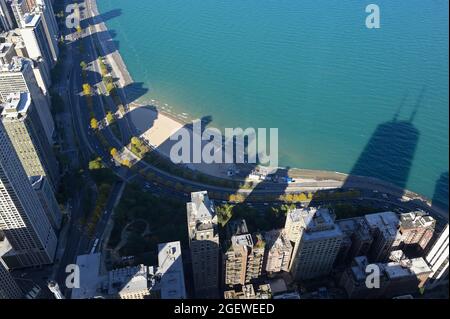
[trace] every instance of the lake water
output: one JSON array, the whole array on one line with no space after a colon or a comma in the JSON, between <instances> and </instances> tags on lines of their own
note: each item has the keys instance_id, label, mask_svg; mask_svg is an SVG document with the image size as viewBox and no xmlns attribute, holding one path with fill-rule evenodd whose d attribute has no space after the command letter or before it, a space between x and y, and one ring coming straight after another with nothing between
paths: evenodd
<instances>
[{"instance_id":1,"label":"lake water","mask_svg":"<svg viewBox=\"0 0 450 319\"><path fill-rule=\"evenodd\" d=\"M381 29L365 28L365 2L357 0L173 0L98 0L99 8L113 33L125 62L134 80L149 90L140 100L156 99L169 105L175 113L186 113L191 117L211 116L214 127L279 127L280 164L284 166L345 172L356 172L379 177L385 175L387 180L402 176L396 183L432 198L436 197L448 204L443 195L448 189L449 142L448 83L448 0L425 1L419 0L375 0L381 10Z\"/></svg>"}]
</instances>

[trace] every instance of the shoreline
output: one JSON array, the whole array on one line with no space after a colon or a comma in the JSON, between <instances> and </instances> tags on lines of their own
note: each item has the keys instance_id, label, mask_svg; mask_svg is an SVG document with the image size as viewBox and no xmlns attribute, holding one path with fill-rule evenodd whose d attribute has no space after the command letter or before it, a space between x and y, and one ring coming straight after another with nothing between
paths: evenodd
<instances>
[{"instance_id":1,"label":"shoreline","mask_svg":"<svg viewBox=\"0 0 450 319\"><path fill-rule=\"evenodd\" d=\"M159 101L151 100L152 104L146 104L140 103L136 100L128 104L130 108L134 110L144 108L154 113L153 117L157 123L145 132L139 133L149 135L149 142L153 145L157 146L162 141L166 141L174 132L187 124L192 123L188 117L184 118L178 114L167 111L159 105ZM94 15L95 26L104 36L100 39L102 54L108 61L112 68L112 72L119 80L120 87L126 87L134 82L118 49L110 50L105 50L104 45L112 40L105 22L101 19L96 0L86 0L89 4ZM446 209L436 206L431 207L431 201L426 197L410 190L401 188L388 182L371 177L361 176L351 176L355 178L355 187L368 188L361 185L371 185L376 190L382 189L388 193L398 194L401 192L408 198L421 200L427 205L426 209L431 210L448 219L448 213ZM350 175L346 173L320 170L292 168L288 171L292 171L299 179L321 181L327 180L340 182L344 182L348 179ZM108 54L103 54L106 52L112 52ZM154 107L156 111L149 108ZM278 169L284 169L282 166Z\"/></svg>"}]
</instances>

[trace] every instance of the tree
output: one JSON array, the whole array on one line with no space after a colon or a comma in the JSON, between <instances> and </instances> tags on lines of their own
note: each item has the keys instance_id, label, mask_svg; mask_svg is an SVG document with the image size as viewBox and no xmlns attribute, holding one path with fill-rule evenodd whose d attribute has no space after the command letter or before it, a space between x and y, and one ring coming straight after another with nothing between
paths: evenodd
<instances>
[{"instance_id":1,"label":"tree","mask_svg":"<svg viewBox=\"0 0 450 319\"><path fill-rule=\"evenodd\" d=\"M94 118L92 118L90 124L91 128L95 130L98 129L98 121Z\"/></svg>"},{"instance_id":2,"label":"tree","mask_svg":"<svg viewBox=\"0 0 450 319\"><path fill-rule=\"evenodd\" d=\"M126 159L122 160L122 165L127 167L130 168L131 168L131 163L129 159Z\"/></svg>"},{"instance_id":3,"label":"tree","mask_svg":"<svg viewBox=\"0 0 450 319\"><path fill-rule=\"evenodd\" d=\"M105 63L104 62L102 57L98 57L98 63L99 63L102 76L103 77L107 75L108 71L108 69Z\"/></svg>"},{"instance_id":4,"label":"tree","mask_svg":"<svg viewBox=\"0 0 450 319\"><path fill-rule=\"evenodd\" d=\"M111 82L107 82L106 85L106 90L108 94L112 94L111 93L114 89L115 87L113 83Z\"/></svg>"},{"instance_id":5,"label":"tree","mask_svg":"<svg viewBox=\"0 0 450 319\"><path fill-rule=\"evenodd\" d=\"M100 157L97 158L89 162L89 170L96 170L104 168L102 161Z\"/></svg>"},{"instance_id":6,"label":"tree","mask_svg":"<svg viewBox=\"0 0 450 319\"><path fill-rule=\"evenodd\" d=\"M79 24L76 28L76 31L79 35L82 31L82 29L80 25Z\"/></svg>"},{"instance_id":7,"label":"tree","mask_svg":"<svg viewBox=\"0 0 450 319\"><path fill-rule=\"evenodd\" d=\"M110 152L111 155L114 159L118 154L118 152L116 148L112 148Z\"/></svg>"},{"instance_id":8,"label":"tree","mask_svg":"<svg viewBox=\"0 0 450 319\"><path fill-rule=\"evenodd\" d=\"M83 89L83 94L88 96L92 95L92 89L90 85L86 83L85 84L84 83L82 87Z\"/></svg>"},{"instance_id":9,"label":"tree","mask_svg":"<svg viewBox=\"0 0 450 319\"><path fill-rule=\"evenodd\" d=\"M141 141L138 139L140 138L134 137L131 138L131 143L136 146L139 147L141 146Z\"/></svg>"},{"instance_id":10,"label":"tree","mask_svg":"<svg viewBox=\"0 0 450 319\"><path fill-rule=\"evenodd\" d=\"M108 123L109 124L113 123L115 119L112 113L110 112L109 111L106 115L106 119Z\"/></svg>"},{"instance_id":11,"label":"tree","mask_svg":"<svg viewBox=\"0 0 450 319\"><path fill-rule=\"evenodd\" d=\"M85 61L81 61L80 64L80 66L83 70L87 68L87 63Z\"/></svg>"},{"instance_id":12,"label":"tree","mask_svg":"<svg viewBox=\"0 0 450 319\"><path fill-rule=\"evenodd\" d=\"M216 208L218 219L218 223L221 224L222 227L226 225L226 223L230 220L233 215L233 210L234 206L229 204L225 204L220 206Z\"/></svg>"}]
</instances>

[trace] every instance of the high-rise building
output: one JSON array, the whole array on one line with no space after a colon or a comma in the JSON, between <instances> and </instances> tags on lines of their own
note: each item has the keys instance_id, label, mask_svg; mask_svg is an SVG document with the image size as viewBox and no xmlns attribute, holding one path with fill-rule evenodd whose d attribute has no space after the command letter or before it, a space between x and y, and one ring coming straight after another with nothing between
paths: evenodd
<instances>
[{"instance_id":1,"label":"high-rise building","mask_svg":"<svg viewBox=\"0 0 450 319\"><path fill-rule=\"evenodd\" d=\"M225 299L255 299L253 300L262 299L271 299L272 295L271 288L269 284L264 284L257 286L256 291L253 284L249 284L241 287L241 290L231 290L225 291L224 296Z\"/></svg>"},{"instance_id":2,"label":"high-rise building","mask_svg":"<svg viewBox=\"0 0 450 319\"><path fill-rule=\"evenodd\" d=\"M187 203L187 212L189 241L192 261L195 292L197 298L214 298L218 297L219 274L219 239L217 218L212 201L210 201L206 191L204 192L196 192L191 194L191 202Z\"/></svg>"},{"instance_id":3,"label":"high-rise building","mask_svg":"<svg viewBox=\"0 0 450 319\"><path fill-rule=\"evenodd\" d=\"M289 212L287 219L296 220L300 220L302 224L300 238L296 244L294 256L292 259L290 272L296 280L305 280L330 274L341 245L344 236L340 228L334 222L333 214L328 209L322 208L318 209L314 208L298 209Z\"/></svg>"},{"instance_id":4,"label":"high-rise building","mask_svg":"<svg viewBox=\"0 0 450 319\"><path fill-rule=\"evenodd\" d=\"M297 243L300 239L301 234L303 225L301 216L300 211L298 211L294 210L294 211L287 214L286 219L285 226L284 230L287 237L292 243Z\"/></svg>"},{"instance_id":5,"label":"high-rise building","mask_svg":"<svg viewBox=\"0 0 450 319\"><path fill-rule=\"evenodd\" d=\"M57 189L59 178L59 172L58 165L51 146L48 141L46 135L35 106L32 101L29 93L12 93L6 97L6 102L0 105L0 118L26 172L28 177L39 176L46 176L52 186L53 190Z\"/></svg>"},{"instance_id":6,"label":"high-rise building","mask_svg":"<svg viewBox=\"0 0 450 319\"><path fill-rule=\"evenodd\" d=\"M422 211L417 211L401 214L400 217L399 231L402 238L402 246L404 246L404 249L411 248L422 252L425 250L433 236L436 222L434 218Z\"/></svg>"},{"instance_id":7,"label":"high-rise building","mask_svg":"<svg viewBox=\"0 0 450 319\"><path fill-rule=\"evenodd\" d=\"M28 57L36 61L42 65L43 72L46 76L50 74L50 71L54 66L56 62L53 58L52 50L47 40L44 24L41 17L37 12L32 14L27 14L25 17L25 23L24 27L20 29L20 32L25 46L27 51Z\"/></svg>"},{"instance_id":8,"label":"high-rise building","mask_svg":"<svg viewBox=\"0 0 450 319\"><path fill-rule=\"evenodd\" d=\"M62 221L62 214L60 210L52 188L49 183L47 178L44 176L33 176L29 178L33 188L36 192L40 201L49 220L51 224L55 231L60 229Z\"/></svg>"},{"instance_id":9,"label":"high-rise building","mask_svg":"<svg viewBox=\"0 0 450 319\"><path fill-rule=\"evenodd\" d=\"M15 281L7 269L2 263L1 258L0 261L0 299L20 299L24 296L20 288Z\"/></svg>"},{"instance_id":10,"label":"high-rise building","mask_svg":"<svg viewBox=\"0 0 450 319\"><path fill-rule=\"evenodd\" d=\"M224 257L225 279L225 284L228 286L241 285L252 282L252 280L259 278L262 272L262 269L264 257L265 243L261 235L252 236L248 231L246 224L244 220L229 222L229 233L232 234L230 246L227 250Z\"/></svg>"},{"instance_id":11,"label":"high-rise building","mask_svg":"<svg viewBox=\"0 0 450 319\"><path fill-rule=\"evenodd\" d=\"M11 1L9 0L0 0L0 30L2 30L7 31L12 29L16 26L14 17L13 12L11 6Z\"/></svg>"},{"instance_id":12,"label":"high-rise building","mask_svg":"<svg viewBox=\"0 0 450 319\"><path fill-rule=\"evenodd\" d=\"M29 57L37 61L41 58L45 61L46 67L50 69L56 64L59 55L58 40L58 27L50 0L13 0L12 9L14 16L23 38Z\"/></svg>"},{"instance_id":13,"label":"high-rise building","mask_svg":"<svg viewBox=\"0 0 450 319\"><path fill-rule=\"evenodd\" d=\"M429 288L433 288L440 285L448 282L449 260L449 225L447 224L442 232L434 243L427 255L426 260L430 266L432 270L428 284Z\"/></svg>"},{"instance_id":14,"label":"high-rise building","mask_svg":"<svg viewBox=\"0 0 450 319\"><path fill-rule=\"evenodd\" d=\"M36 0L36 8L35 12L40 14L44 28L45 33L48 45L52 54L53 64L57 62L59 54L58 41L58 26L56 20L50 0Z\"/></svg>"},{"instance_id":15,"label":"high-rise building","mask_svg":"<svg viewBox=\"0 0 450 319\"><path fill-rule=\"evenodd\" d=\"M365 215L365 220L369 227L372 235L374 239L368 255L370 262L383 262L388 260L390 253L394 250L398 249L402 242L402 236L398 230L399 228L400 221L397 215L393 212L383 212L379 213Z\"/></svg>"},{"instance_id":16,"label":"high-rise building","mask_svg":"<svg viewBox=\"0 0 450 319\"><path fill-rule=\"evenodd\" d=\"M34 9L36 5L35 0L12 0L11 2L11 6L12 10L16 23L16 25L20 28L24 26L25 22L25 15L31 13Z\"/></svg>"},{"instance_id":17,"label":"high-rise building","mask_svg":"<svg viewBox=\"0 0 450 319\"><path fill-rule=\"evenodd\" d=\"M409 293L413 293L425 285L428 275L432 272L423 258L405 259L394 262L370 264L365 256L360 256L355 258L353 263L343 274L340 281L340 286L345 289L349 298L365 299L380 298L390 298ZM372 270L366 274L367 265L371 265L371 269L378 269L379 275L378 287L368 287L366 281L372 282L371 278L368 278L368 274L372 274Z\"/></svg>"},{"instance_id":18,"label":"high-rise building","mask_svg":"<svg viewBox=\"0 0 450 319\"><path fill-rule=\"evenodd\" d=\"M366 256L370 249L373 239L368 225L363 217L357 217L341 220L337 220L336 223L344 234L343 242L337 258L335 266L348 266L356 256Z\"/></svg>"},{"instance_id":19,"label":"high-rise building","mask_svg":"<svg viewBox=\"0 0 450 319\"><path fill-rule=\"evenodd\" d=\"M37 60L31 60L34 74L39 87L41 90L44 96L48 96L48 89L51 85L51 76L50 71L47 64L41 57ZM20 33L20 29L15 29L6 33L0 34L0 42L13 46L13 52L15 56L26 58L30 58L27 50L22 36ZM0 61L0 66L4 64L8 64L12 59L11 55L8 60Z\"/></svg>"},{"instance_id":20,"label":"high-rise building","mask_svg":"<svg viewBox=\"0 0 450 319\"><path fill-rule=\"evenodd\" d=\"M108 294L121 299L143 299L149 296L151 291L149 283L149 267L142 265L111 270L108 274L109 278Z\"/></svg>"},{"instance_id":21,"label":"high-rise building","mask_svg":"<svg viewBox=\"0 0 450 319\"><path fill-rule=\"evenodd\" d=\"M293 246L283 230L273 230L264 233L265 247L265 253L264 270L269 274L281 272L281 271L288 272L291 258L293 250Z\"/></svg>"},{"instance_id":22,"label":"high-rise building","mask_svg":"<svg viewBox=\"0 0 450 319\"><path fill-rule=\"evenodd\" d=\"M0 65L0 99L4 102L11 93L21 93L26 92L30 93L33 103L37 110L46 134L48 140L50 144L53 144L53 136L55 129L53 119L50 110L50 101L48 97L43 94L36 80L33 70L33 63L31 60L19 57L15 57L7 64Z\"/></svg>"},{"instance_id":23,"label":"high-rise building","mask_svg":"<svg viewBox=\"0 0 450 319\"><path fill-rule=\"evenodd\" d=\"M186 299L187 297L185 286L184 272L181 251L181 246L180 242L169 242L169 243L158 244L158 273L160 277L161 295L161 299Z\"/></svg>"},{"instance_id":24,"label":"high-rise building","mask_svg":"<svg viewBox=\"0 0 450 319\"><path fill-rule=\"evenodd\" d=\"M33 190L25 171L2 123L0 123L0 230L3 232L12 248L12 251L1 257L9 268L17 268L37 266L45 264L49 264L53 262L57 244L57 238L53 229L47 218L43 208L35 191Z\"/></svg>"},{"instance_id":25,"label":"high-rise building","mask_svg":"<svg viewBox=\"0 0 450 319\"><path fill-rule=\"evenodd\" d=\"M0 65L6 64L10 62L15 55L14 45L10 43L0 43Z\"/></svg>"}]
</instances>

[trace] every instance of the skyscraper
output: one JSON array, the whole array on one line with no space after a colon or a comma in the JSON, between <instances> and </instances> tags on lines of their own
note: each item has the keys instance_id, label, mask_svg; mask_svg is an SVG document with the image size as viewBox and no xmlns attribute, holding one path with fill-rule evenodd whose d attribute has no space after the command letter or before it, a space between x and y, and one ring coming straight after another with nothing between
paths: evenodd
<instances>
[{"instance_id":1,"label":"skyscraper","mask_svg":"<svg viewBox=\"0 0 450 319\"><path fill-rule=\"evenodd\" d=\"M28 176L28 177L37 176L46 176L49 180L54 190L56 190L58 185L59 177L58 165L52 149L46 137L45 132L36 109L30 97L30 93L14 93L6 96L6 102L0 105L0 118L4 125L5 129Z\"/></svg>"},{"instance_id":2,"label":"skyscraper","mask_svg":"<svg viewBox=\"0 0 450 319\"><path fill-rule=\"evenodd\" d=\"M4 265L3 265L1 259L0 262L0 299L19 299L23 297L23 294L20 288L12 277L11 275Z\"/></svg>"},{"instance_id":3,"label":"skyscraper","mask_svg":"<svg viewBox=\"0 0 450 319\"><path fill-rule=\"evenodd\" d=\"M34 190L35 190L49 220L54 229L57 230L61 227L62 219L62 214L59 208L59 206L55 197L54 192L45 176L34 176L30 177L30 181Z\"/></svg>"},{"instance_id":4,"label":"skyscraper","mask_svg":"<svg viewBox=\"0 0 450 319\"><path fill-rule=\"evenodd\" d=\"M435 242L426 257L426 261L428 262L431 267L432 273L429 280L428 285L431 288L433 288L448 281L449 257L449 225L447 224L444 229Z\"/></svg>"},{"instance_id":5,"label":"skyscraper","mask_svg":"<svg viewBox=\"0 0 450 319\"><path fill-rule=\"evenodd\" d=\"M434 232L435 224L436 223L435 219L424 212L420 211L405 213L400 215L400 220L399 231L402 237L402 246L404 246L404 249L410 247L417 250L417 248L420 252L424 251L433 236Z\"/></svg>"},{"instance_id":6,"label":"skyscraper","mask_svg":"<svg viewBox=\"0 0 450 319\"><path fill-rule=\"evenodd\" d=\"M25 15L23 28L19 29L28 54L28 57L43 64L45 69L45 73L50 73L50 71L56 63L56 60L53 58L51 46L48 41L45 30L45 25L39 13L34 13Z\"/></svg>"},{"instance_id":7,"label":"skyscraper","mask_svg":"<svg viewBox=\"0 0 450 319\"><path fill-rule=\"evenodd\" d=\"M0 229L4 234L12 249L7 255L3 255L2 258L8 268L17 268L37 266L52 263L55 254L57 243L57 238L40 202L30 183L23 167L18 157L2 123L0 123Z\"/></svg>"},{"instance_id":8,"label":"skyscraper","mask_svg":"<svg viewBox=\"0 0 450 319\"><path fill-rule=\"evenodd\" d=\"M42 21L47 41L49 47L52 55L53 63L57 62L59 54L58 41L58 28L57 24L51 3L49 0L36 0L36 12L40 14Z\"/></svg>"},{"instance_id":9,"label":"skyscraper","mask_svg":"<svg viewBox=\"0 0 450 319\"><path fill-rule=\"evenodd\" d=\"M265 257L264 270L268 273L275 273L283 271L288 272L293 249L293 247L290 241L283 230L273 230L264 233L264 239L266 244L265 251L266 255Z\"/></svg>"},{"instance_id":10,"label":"skyscraper","mask_svg":"<svg viewBox=\"0 0 450 319\"><path fill-rule=\"evenodd\" d=\"M292 275L298 280L310 279L330 274L341 245L344 236L340 228L334 223L334 219L331 213L328 209L323 209L310 208L306 209L299 209L289 212L288 219L295 220L300 220L302 225L301 229L300 238L296 243L296 246L290 269Z\"/></svg>"},{"instance_id":11,"label":"skyscraper","mask_svg":"<svg viewBox=\"0 0 450 319\"><path fill-rule=\"evenodd\" d=\"M382 262L387 261L389 256L392 251L398 249L402 241L402 236L398 230L400 221L397 215L393 212L383 212L379 213L365 215L365 220L369 227L373 237L373 241L368 256L370 262Z\"/></svg>"},{"instance_id":12,"label":"skyscraper","mask_svg":"<svg viewBox=\"0 0 450 319\"><path fill-rule=\"evenodd\" d=\"M197 298L213 298L218 296L219 272L219 239L217 218L212 201L210 201L206 191L202 192L196 192L191 194L191 202L187 203L187 208L188 228L190 248L192 260L194 281L195 290Z\"/></svg>"},{"instance_id":13,"label":"skyscraper","mask_svg":"<svg viewBox=\"0 0 450 319\"><path fill-rule=\"evenodd\" d=\"M41 90L37 82L34 74L31 60L19 57L14 57L9 63L0 65L0 98L2 101L6 101L8 95L12 93L21 93L26 92L30 93L33 103L36 108L44 128L48 140L51 145L53 142L54 124L50 109L50 102L48 96L45 96Z\"/></svg>"},{"instance_id":14,"label":"skyscraper","mask_svg":"<svg viewBox=\"0 0 450 319\"><path fill-rule=\"evenodd\" d=\"M11 6L12 10L16 23L19 28L23 27L24 23L24 16L28 13L32 12L32 11L35 7L35 0L12 0L11 2Z\"/></svg>"},{"instance_id":15,"label":"skyscraper","mask_svg":"<svg viewBox=\"0 0 450 319\"><path fill-rule=\"evenodd\" d=\"M0 0L0 31L2 28L5 32L6 31L13 29L15 26L14 16L13 16L11 7L10 0Z\"/></svg>"},{"instance_id":16,"label":"skyscraper","mask_svg":"<svg viewBox=\"0 0 450 319\"><path fill-rule=\"evenodd\" d=\"M14 45L10 43L1 43L0 46L0 65L6 64L10 62L15 55Z\"/></svg>"},{"instance_id":17,"label":"skyscraper","mask_svg":"<svg viewBox=\"0 0 450 319\"><path fill-rule=\"evenodd\" d=\"M186 299L187 297L185 286L184 272L181 251L181 246L180 242L171 242L167 243L158 244L158 271L160 275L161 295L161 299Z\"/></svg>"},{"instance_id":18,"label":"skyscraper","mask_svg":"<svg viewBox=\"0 0 450 319\"><path fill-rule=\"evenodd\" d=\"M250 283L255 279L259 278L262 272L265 247L265 243L261 235L253 236L249 233L244 219L238 221L230 222L228 226L231 237L230 247L227 250L224 257L225 277L225 284L228 286L243 285L247 283Z\"/></svg>"}]
</instances>

